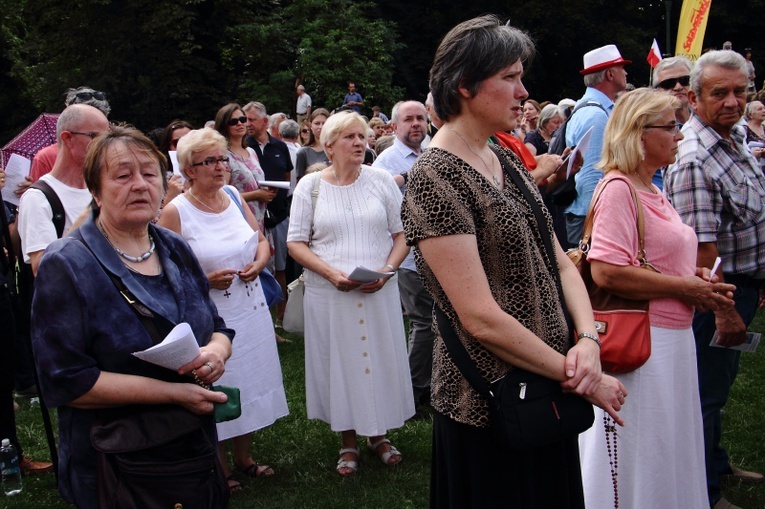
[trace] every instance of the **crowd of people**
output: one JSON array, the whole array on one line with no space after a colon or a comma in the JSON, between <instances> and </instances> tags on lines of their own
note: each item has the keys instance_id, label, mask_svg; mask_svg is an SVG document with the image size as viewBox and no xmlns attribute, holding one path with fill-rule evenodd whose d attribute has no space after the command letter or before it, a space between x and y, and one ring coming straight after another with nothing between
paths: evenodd
<instances>
[{"instance_id":1,"label":"crowd of people","mask_svg":"<svg viewBox=\"0 0 765 509\"><path fill-rule=\"evenodd\" d=\"M189 491L189 505L242 490L226 459L229 445L236 469L248 477L275 476L275 468L254 458L251 435L289 413L278 352L289 282L303 276L307 418L324 421L341 439L336 471L346 478L359 470L359 434L384 465L397 466L405 456L385 436L412 418L433 418L430 507L655 507L736 509L723 495L723 478L762 483L763 475L733 466L720 442L722 410L738 371L739 351L761 299L765 274L765 91L752 90L754 72L750 60L729 49L707 52L695 64L682 56L664 59L654 68L651 87L635 89L627 83L627 61L613 43L583 55L584 94L577 100L534 101L521 80L536 50L528 35L488 14L457 25L440 42L430 74L428 99L397 101L388 117L378 106L369 108L353 82L338 108L315 107L303 84L296 87L296 121L257 102L224 104L205 128L177 118L148 137L131 126L110 124L106 94L89 88L70 89L57 124L56 143L35 155L28 181L19 186L20 204L3 210L3 275L17 262L29 272L26 304L13 310L6 280L1 320L14 332L6 345L19 351L15 380L4 371L1 430L20 450L11 409L13 389L33 388L36 363L40 396L59 413L59 488L63 498L79 507L98 507L111 495L100 476L102 451L91 443L91 429L131 413L141 417L166 407L194 424L218 459L210 477ZM596 422L587 432L524 451L498 448L488 402L467 380L445 338L454 334L487 382L521 369L550 380L596 407ZM629 373L604 373L600 361L601 341L585 285L565 251L580 244L587 219L593 224L587 257L595 283L618 296L649 302L651 354L646 363ZM200 353L175 371L148 364L131 355L158 343L181 321L190 324ZM211 383L239 388L241 417L216 424L212 409L227 400ZM50 472L52 465L21 456L24 473ZM186 461L199 448L172 451ZM358 280L350 275L359 267L373 274Z\"/></svg>"}]
</instances>

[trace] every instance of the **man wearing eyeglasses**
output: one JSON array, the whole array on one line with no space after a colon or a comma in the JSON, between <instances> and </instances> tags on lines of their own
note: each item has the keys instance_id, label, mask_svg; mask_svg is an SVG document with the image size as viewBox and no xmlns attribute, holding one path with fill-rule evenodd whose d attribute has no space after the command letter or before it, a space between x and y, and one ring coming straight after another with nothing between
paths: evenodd
<instances>
[{"instance_id":1,"label":"man wearing eyeglasses","mask_svg":"<svg viewBox=\"0 0 765 509\"><path fill-rule=\"evenodd\" d=\"M718 256L722 261L718 275L721 282L733 284L738 288L734 294L735 307L696 313L693 321L704 432L706 469L710 506L716 509L733 509L737 507L722 497L720 480L726 478L753 483L764 482L761 474L743 470L731 465L727 453L720 443L721 429L721 410L727 402L730 390L738 372L740 351L730 349L747 340L747 327L755 315L765 279L765 178L752 154L746 147L744 129L738 125L746 104L747 70L744 58L732 51L711 51L702 56L690 73L689 103L694 113L681 129L685 139L679 142L677 160L666 171L665 188L666 195L685 223L693 227L698 238L697 266L712 268Z\"/></svg>"},{"instance_id":2,"label":"man wearing eyeglasses","mask_svg":"<svg viewBox=\"0 0 765 509\"><path fill-rule=\"evenodd\" d=\"M75 104L86 104L95 107L108 117L111 109L104 92L97 91L89 87L80 87L76 88L71 88L66 92L65 107ZM31 181L21 185L18 194L23 193L30 184L36 182L44 175L51 171L57 157L58 148L58 144L56 143L42 149L34 156L30 170L29 177Z\"/></svg>"},{"instance_id":3,"label":"man wearing eyeglasses","mask_svg":"<svg viewBox=\"0 0 765 509\"><path fill-rule=\"evenodd\" d=\"M50 186L62 204L65 214L64 233L69 229L74 221L89 204L92 197L86 186L83 174L86 151L93 138L109 129L109 123L105 115L94 107L82 104L75 104L66 108L59 117L56 130L58 145L58 154L52 170L39 180ZM21 239L24 262L30 264L35 276L45 248L58 237L53 218L53 209L43 192L33 187L23 194L19 205L18 228Z\"/></svg>"}]
</instances>

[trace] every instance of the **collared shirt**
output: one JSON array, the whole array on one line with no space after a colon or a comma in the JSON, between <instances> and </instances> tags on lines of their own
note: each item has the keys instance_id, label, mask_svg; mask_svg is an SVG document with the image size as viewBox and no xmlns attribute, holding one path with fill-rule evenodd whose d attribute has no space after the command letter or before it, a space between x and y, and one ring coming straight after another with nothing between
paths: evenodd
<instances>
[{"instance_id":1,"label":"collared shirt","mask_svg":"<svg viewBox=\"0 0 765 509\"><path fill-rule=\"evenodd\" d=\"M586 216L594 190L597 184L603 177L603 172L594 166L600 161L605 127L614 105L613 101L600 91L589 86L577 105L589 101L594 101L600 104L608 113L596 106L584 107L577 111L570 119L566 128L566 146L570 147L578 144L581 139L591 127L593 128L588 149L583 155L584 161L582 168L575 177L577 196L573 203L564 212L579 216Z\"/></svg>"},{"instance_id":2,"label":"collared shirt","mask_svg":"<svg viewBox=\"0 0 765 509\"><path fill-rule=\"evenodd\" d=\"M307 109L311 108L312 104L311 97L307 93L303 93L305 94L300 95L297 100L296 107L297 114L301 115L305 115L307 113Z\"/></svg>"},{"instance_id":3,"label":"collared shirt","mask_svg":"<svg viewBox=\"0 0 765 509\"><path fill-rule=\"evenodd\" d=\"M247 144L256 151L261 167L264 172L266 180L283 181L290 181L290 176L286 174L293 170L293 166L289 150L284 142L274 137L269 134L267 143L261 146L259 142L251 137L247 137ZM283 189L279 189L276 196L267 206L268 211L271 213L273 221L277 224L287 218L289 214L289 207L287 198L288 194L287 190Z\"/></svg>"},{"instance_id":4,"label":"collared shirt","mask_svg":"<svg viewBox=\"0 0 765 509\"><path fill-rule=\"evenodd\" d=\"M666 195L684 222L694 228L700 243L715 243L721 259L723 272L730 274L743 274L759 279L765 278L765 177L760 170L754 157L745 147L744 132L740 126L734 126L729 140L723 138L694 114L681 130L685 138L680 141L677 159L666 171L664 184Z\"/></svg>"},{"instance_id":5,"label":"collared shirt","mask_svg":"<svg viewBox=\"0 0 765 509\"><path fill-rule=\"evenodd\" d=\"M363 102L363 97L357 92L353 92L355 93L350 93L346 94L344 98L343 105L345 105L350 102ZM355 104L353 105L349 105L349 107L358 113L362 112L361 111L361 106Z\"/></svg>"},{"instance_id":6,"label":"collared shirt","mask_svg":"<svg viewBox=\"0 0 765 509\"><path fill-rule=\"evenodd\" d=\"M372 165L374 167L385 169L392 175L408 172L420 155L396 137L392 145L378 156ZM400 266L402 268L416 271L416 266L412 249ZM406 186L401 186L402 195L406 190Z\"/></svg>"}]
</instances>

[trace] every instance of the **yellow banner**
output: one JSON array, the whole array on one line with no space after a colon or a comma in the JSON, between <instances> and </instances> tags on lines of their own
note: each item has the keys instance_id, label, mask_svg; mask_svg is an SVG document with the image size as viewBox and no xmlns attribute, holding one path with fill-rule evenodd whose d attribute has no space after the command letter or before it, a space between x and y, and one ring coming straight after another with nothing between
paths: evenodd
<instances>
[{"instance_id":1,"label":"yellow banner","mask_svg":"<svg viewBox=\"0 0 765 509\"><path fill-rule=\"evenodd\" d=\"M676 56L681 55L686 57L693 61L697 60L701 54L705 32L712 0L684 0L683 3L679 21L676 46Z\"/></svg>"}]
</instances>

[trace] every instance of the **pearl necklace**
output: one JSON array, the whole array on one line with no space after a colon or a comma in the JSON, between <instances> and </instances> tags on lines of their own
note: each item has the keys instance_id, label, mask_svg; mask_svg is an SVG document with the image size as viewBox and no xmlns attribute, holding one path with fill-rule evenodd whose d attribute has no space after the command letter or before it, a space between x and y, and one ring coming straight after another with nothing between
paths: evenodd
<instances>
[{"instance_id":1,"label":"pearl necklace","mask_svg":"<svg viewBox=\"0 0 765 509\"><path fill-rule=\"evenodd\" d=\"M469 151L479 158L490 175L492 179L495 186L499 188L501 187L501 183L498 177L494 174L493 170L494 164L494 158L491 158L492 165L491 170L483 158L472 149L467 141L459 132L455 130L451 127L448 129L453 132L459 136L465 144Z\"/></svg>"},{"instance_id":2,"label":"pearl necklace","mask_svg":"<svg viewBox=\"0 0 765 509\"><path fill-rule=\"evenodd\" d=\"M216 192L216 195L220 204L220 211L217 211L203 202L193 194L190 188L188 192L192 197L196 201L200 204L205 207L212 212L216 214L220 215L225 207L225 203L222 202L221 195Z\"/></svg>"},{"instance_id":3,"label":"pearl necklace","mask_svg":"<svg viewBox=\"0 0 765 509\"><path fill-rule=\"evenodd\" d=\"M106 239L113 248L120 256L129 261L135 263L140 263L145 261L151 257L155 250L155 243L153 238L150 234L148 235L150 242L150 247L148 251L136 257L130 255L126 253L112 243L107 234L101 222L99 220L98 225L99 229L102 233Z\"/></svg>"}]
</instances>

